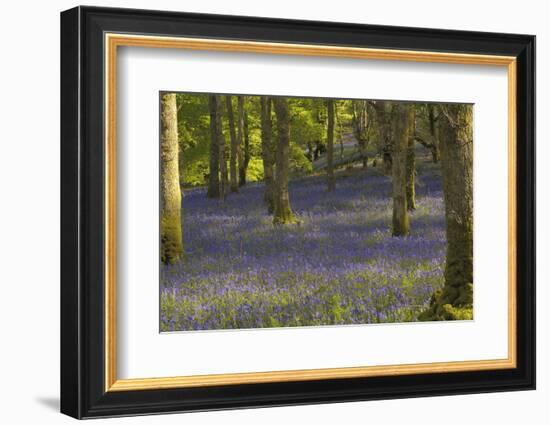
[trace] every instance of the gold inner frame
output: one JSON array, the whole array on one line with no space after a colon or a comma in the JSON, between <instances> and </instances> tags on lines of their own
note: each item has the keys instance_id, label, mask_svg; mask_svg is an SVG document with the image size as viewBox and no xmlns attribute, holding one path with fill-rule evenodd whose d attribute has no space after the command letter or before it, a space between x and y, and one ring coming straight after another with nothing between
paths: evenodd
<instances>
[{"instance_id":1,"label":"gold inner frame","mask_svg":"<svg viewBox=\"0 0 550 425\"><path fill-rule=\"evenodd\" d=\"M490 370L515 368L517 364L516 347L516 254L517 250L516 231L516 83L516 57L485 55L364 48L226 40L149 36L106 33L105 41L105 202L105 391L121 391L261 383L363 377ZM507 359L463 361L317 369L239 373L129 379L118 379L116 370L117 354L116 291L116 186L116 149L117 49L121 46L239 52L384 60L502 66L507 68L508 76L508 355Z\"/></svg>"}]
</instances>

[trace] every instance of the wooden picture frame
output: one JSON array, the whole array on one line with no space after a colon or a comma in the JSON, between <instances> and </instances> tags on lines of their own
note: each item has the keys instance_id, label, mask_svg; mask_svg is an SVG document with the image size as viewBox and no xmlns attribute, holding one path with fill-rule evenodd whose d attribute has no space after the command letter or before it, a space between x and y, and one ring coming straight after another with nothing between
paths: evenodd
<instances>
[{"instance_id":1,"label":"wooden picture frame","mask_svg":"<svg viewBox=\"0 0 550 425\"><path fill-rule=\"evenodd\" d=\"M530 389L535 387L535 41L534 36L331 23L107 8L78 7L61 13L61 184L62 200L61 259L61 412L77 418L315 403ZM509 216L508 355L506 359L266 372L136 379L118 379L116 369L116 244L116 125L117 49L121 46L145 46L155 48L187 49L440 63L481 64L508 67L508 144L509 152L508 211L499 212Z\"/></svg>"}]
</instances>

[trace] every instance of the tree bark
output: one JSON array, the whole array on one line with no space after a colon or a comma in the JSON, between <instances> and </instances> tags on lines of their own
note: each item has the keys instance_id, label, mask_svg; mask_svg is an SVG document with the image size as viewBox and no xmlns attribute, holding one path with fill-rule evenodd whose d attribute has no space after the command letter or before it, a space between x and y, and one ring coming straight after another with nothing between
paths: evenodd
<instances>
[{"instance_id":1,"label":"tree bark","mask_svg":"<svg viewBox=\"0 0 550 425\"><path fill-rule=\"evenodd\" d=\"M273 224L288 224L297 222L291 209L288 190L289 158L290 128L289 107L287 99L282 97L274 97L273 102L277 119L277 127L278 139L276 155L275 192L275 206Z\"/></svg>"},{"instance_id":2,"label":"tree bark","mask_svg":"<svg viewBox=\"0 0 550 425\"><path fill-rule=\"evenodd\" d=\"M407 185L406 189L407 199L407 209L411 211L416 209L415 188L415 177L416 173L415 154L415 141L414 137L415 133L415 125L416 113L414 105L409 105L409 126L410 124L407 152L406 162Z\"/></svg>"},{"instance_id":3,"label":"tree bark","mask_svg":"<svg viewBox=\"0 0 550 425\"><path fill-rule=\"evenodd\" d=\"M308 140L307 145L308 149L307 154L308 159L312 164L314 161L314 146L312 142Z\"/></svg>"},{"instance_id":4,"label":"tree bark","mask_svg":"<svg viewBox=\"0 0 550 425\"><path fill-rule=\"evenodd\" d=\"M335 124L334 124L338 129L338 136L340 147L340 160L343 161L344 157L344 145L343 132L343 128L341 120L339 117L338 110L338 106L336 103L334 106L334 118Z\"/></svg>"},{"instance_id":5,"label":"tree bark","mask_svg":"<svg viewBox=\"0 0 550 425\"><path fill-rule=\"evenodd\" d=\"M317 141L315 142L314 157L314 161L318 160L320 158L322 151L322 145Z\"/></svg>"},{"instance_id":6,"label":"tree bark","mask_svg":"<svg viewBox=\"0 0 550 425\"><path fill-rule=\"evenodd\" d=\"M251 155L250 154L249 126L248 119L248 115L245 108L244 113L243 125L244 131L244 153L243 168L241 172L240 181L241 179L241 185L246 185L246 176L248 167L250 160Z\"/></svg>"},{"instance_id":7,"label":"tree bark","mask_svg":"<svg viewBox=\"0 0 550 425\"><path fill-rule=\"evenodd\" d=\"M236 131L235 126L233 109L232 104L232 96L226 96L226 107L228 118L230 138L230 164L229 168L230 178L230 186L232 192L238 192L237 164L237 151L238 147Z\"/></svg>"},{"instance_id":8,"label":"tree bark","mask_svg":"<svg viewBox=\"0 0 550 425\"><path fill-rule=\"evenodd\" d=\"M384 170L388 175L392 170L393 153L392 132L392 113L389 109L394 106L384 101L376 101L374 104L375 111L379 136L378 149L383 155Z\"/></svg>"},{"instance_id":9,"label":"tree bark","mask_svg":"<svg viewBox=\"0 0 550 425\"><path fill-rule=\"evenodd\" d=\"M395 112L392 127L394 141L393 145L392 168L393 198L393 208L392 231L393 236L404 236L409 234L410 229L409 218L407 208L407 174L406 172L407 154L410 126L409 122L410 118L410 105L402 103L394 105Z\"/></svg>"},{"instance_id":10,"label":"tree bark","mask_svg":"<svg viewBox=\"0 0 550 425\"><path fill-rule=\"evenodd\" d=\"M445 273L446 283L454 287L472 283L473 235L473 113L471 105L449 105L443 107L446 111L445 115L447 119L443 120L443 131L444 135L441 146L444 161L442 165L444 186L444 192L447 226L447 236L448 242L447 261Z\"/></svg>"},{"instance_id":11,"label":"tree bark","mask_svg":"<svg viewBox=\"0 0 550 425\"><path fill-rule=\"evenodd\" d=\"M439 139L439 128L435 114L434 110L435 106L429 103L428 108L428 114L430 133L432 141L431 142L431 147L432 159L434 163L438 163L440 159L439 144L440 146Z\"/></svg>"},{"instance_id":12,"label":"tree bark","mask_svg":"<svg viewBox=\"0 0 550 425\"><path fill-rule=\"evenodd\" d=\"M334 191L335 189L334 164L333 165L334 147L334 114L335 116L334 107L334 99L327 99L327 116L328 120L327 127L327 191Z\"/></svg>"},{"instance_id":13,"label":"tree bark","mask_svg":"<svg viewBox=\"0 0 550 425\"><path fill-rule=\"evenodd\" d=\"M219 122L217 123L218 131L219 160L220 166L220 198L223 200L227 192L229 186L228 175L227 158L227 154L225 142L225 138L223 132L223 106L222 100L220 95L219 100L219 107L218 118Z\"/></svg>"},{"instance_id":14,"label":"tree bark","mask_svg":"<svg viewBox=\"0 0 550 425\"><path fill-rule=\"evenodd\" d=\"M161 241L161 261L165 264L175 264L183 258L183 247L181 221L181 206L182 202L179 175L179 153L177 123L177 114L176 95L172 93L163 93L161 98L161 197L160 201L161 207L160 231Z\"/></svg>"},{"instance_id":15,"label":"tree bark","mask_svg":"<svg viewBox=\"0 0 550 425\"><path fill-rule=\"evenodd\" d=\"M430 308L420 316L420 320L439 320L472 319L473 315L473 158L473 109L471 105L442 105L440 111L441 138L440 143L446 223L447 246L445 272L444 271L445 283L443 289L432 297Z\"/></svg>"},{"instance_id":16,"label":"tree bark","mask_svg":"<svg viewBox=\"0 0 550 425\"><path fill-rule=\"evenodd\" d=\"M242 146L243 146L244 134L244 96L237 96L237 141L238 145L237 154L237 158L239 173L239 186L243 186L245 183L245 177L244 158Z\"/></svg>"},{"instance_id":17,"label":"tree bark","mask_svg":"<svg viewBox=\"0 0 550 425\"><path fill-rule=\"evenodd\" d=\"M370 123L367 109L368 107L366 101L358 101L354 100L352 104L353 108L352 125L353 132L358 144L362 162L363 168L367 168L368 164L368 160L367 149L369 141L368 139Z\"/></svg>"},{"instance_id":18,"label":"tree bark","mask_svg":"<svg viewBox=\"0 0 550 425\"><path fill-rule=\"evenodd\" d=\"M207 196L211 198L221 198L220 171L220 161L219 157L220 153L219 144L219 138L218 136L221 130L219 115L220 111L220 96L214 95L209 95L210 128L209 177L209 182Z\"/></svg>"},{"instance_id":19,"label":"tree bark","mask_svg":"<svg viewBox=\"0 0 550 425\"><path fill-rule=\"evenodd\" d=\"M273 167L274 163L273 156L272 133L271 106L271 99L266 96L262 96L260 100L261 104L261 125L262 155L264 171L264 179L265 185L264 200L267 206L268 211L270 214L274 212L274 195L273 180L274 172Z\"/></svg>"}]
</instances>

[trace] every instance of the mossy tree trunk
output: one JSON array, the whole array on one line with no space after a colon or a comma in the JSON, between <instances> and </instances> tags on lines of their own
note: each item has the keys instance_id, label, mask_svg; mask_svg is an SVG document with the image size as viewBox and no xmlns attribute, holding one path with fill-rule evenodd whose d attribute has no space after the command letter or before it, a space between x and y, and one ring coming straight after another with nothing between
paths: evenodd
<instances>
[{"instance_id":1,"label":"mossy tree trunk","mask_svg":"<svg viewBox=\"0 0 550 425\"><path fill-rule=\"evenodd\" d=\"M384 168L384 172L388 174L392 172L393 150L392 135L393 109L396 107L392 103L384 101L376 101L374 104L379 137L378 144L378 149L382 154Z\"/></svg>"},{"instance_id":2,"label":"mossy tree trunk","mask_svg":"<svg viewBox=\"0 0 550 425\"><path fill-rule=\"evenodd\" d=\"M393 139L392 172L393 202L392 236L404 236L409 234L410 228L407 206L407 156L410 128L410 104L400 103L394 106L393 129L392 127Z\"/></svg>"},{"instance_id":3,"label":"mossy tree trunk","mask_svg":"<svg viewBox=\"0 0 550 425\"><path fill-rule=\"evenodd\" d=\"M264 181L265 185L264 200L267 206L268 211L270 214L274 212L274 165L272 137L271 101L270 97L264 96L260 97L261 107L261 138L262 156L264 171Z\"/></svg>"},{"instance_id":4,"label":"mossy tree trunk","mask_svg":"<svg viewBox=\"0 0 550 425\"><path fill-rule=\"evenodd\" d=\"M176 93L162 93L161 98L161 194L160 200L161 208L160 230L161 242L161 261L165 264L173 264L181 260L183 256L183 247L181 221L181 206L182 202L179 175L179 150L177 124L177 114Z\"/></svg>"},{"instance_id":5,"label":"mossy tree trunk","mask_svg":"<svg viewBox=\"0 0 550 425\"><path fill-rule=\"evenodd\" d=\"M237 158L239 174L239 186L243 186L246 182L245 170L244 163L243 147L244 135L244 96L238 96L237 101Z\"/></svg>"},{"instance_id":6,"label":"mossy tree trunk","mask_svg":"<svg viewBox=\"0 0 550 425\"><path fill-rule=\"evenodd\" d=\"M229 163L230 185L232 192L238 192L237 160L237 150L238 148L233 109L232 102L232 96L226 96L226 108L228 119L230 138L230 159Z\"/></svg>"},{"instance_id":7,"label":"mossy tree trunk","mask_svg":"<svg viewBox=\"0 0 550 425\"><path fill-rule=\"evenodd\" d=\"M288 100L283 97L275 97L273 100L277 122L277 132L278 138L276 154L275 191L275 206L273 224L288 224L297 222L292 211L290 203L288 187L289 171L289 154L290 132L290 121Z\"/></svg>"},{"instance_id":8,"label":"mossy tree trunk","mask_svg":"<svg viewBox=\"0 0 550 425\"><path fill-rule=\"evenodd\" d=\"M334 120L335 116L334 105L334 99L327 99L327 120L328 118L327 127L327 191L334 191L335 189L334 164L333 165L334 149Z\"/></svg>"},{"instance_id":9,"label":"mossy tree trunk","mask_svg":"<svg viewBox=\"0 0 550 425\"><path fill-rule=\"evenodd\" d=\"M406 167L406 173L407 185L406 189L407 201L407 209L411 211L416 209L415 188L416 165L415 162L415 137L414 139L415 131L416 111L414 105L410 105L409 108L409 126L410 124L407 150Z\"/></svg>"},{"instance_id":10,"label":"mossy tree trunk","mask_svg":"<svg viewBox=\"0 0 550 425\"><path fill-rule=\"evenodd\" d=\"M209 95L210 128L210 141L209 164L209 178L207 196L211 198L221 198L222 196L220 180L220 156L219 135L221 131L220 106L220 96L214 95Z\"/></svg>"},{"instance_id":11,"label":"mossy tree trunk","mask_svg":"<svg viewBox=\"0 0 550 425\"><path fill-rule=\"evenodd\" d=\"M446 223L447 246L445 272L444 271L445 283L443 289L433 296L429 309L420 316L420 320L441 320L472 319L473 291L473 109L471 105L441 105L440 126L441 136L440 143Z\"/></svg>"}]
</instances>

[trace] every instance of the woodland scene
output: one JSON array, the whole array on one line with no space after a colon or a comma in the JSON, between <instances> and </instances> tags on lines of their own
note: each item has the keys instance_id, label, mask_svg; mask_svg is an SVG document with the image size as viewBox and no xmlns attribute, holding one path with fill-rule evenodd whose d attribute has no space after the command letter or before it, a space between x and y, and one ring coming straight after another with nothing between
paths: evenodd
<instances>
[{"instance_id":1,"label":"woodland scene","mask_svg":"<svg viewBox=\"0 0 550 425\"><path fill-rule=\"evenodd\" d=\"M340 325L473 319L473 105L373 100L160 92L160 328L161 332L201 330Z\"/></svg>"}]
</instances>

